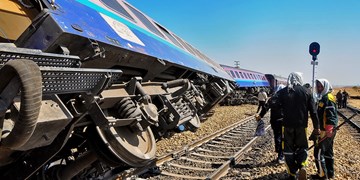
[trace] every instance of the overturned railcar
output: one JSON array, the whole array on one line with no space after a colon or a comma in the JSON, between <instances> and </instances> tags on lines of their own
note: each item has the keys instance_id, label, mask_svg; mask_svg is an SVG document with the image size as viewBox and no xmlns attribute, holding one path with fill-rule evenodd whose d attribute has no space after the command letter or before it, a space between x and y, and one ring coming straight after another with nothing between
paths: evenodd
<instances>
[{"instance_id":1,"label":"overturned railcar","mask_svg":"<svg viewBox=\"0 0 360 180\"><path fill-rule=\"evenodd\" d=\"M0 179L77 179L96 179L111 178L125 168L143 166L147 164L155 157L156 139L174 131L193 130L200 126L200 119L231 91L228 81L234 81L219 65L182 39L125 1L114 0L0 0L0 105L1 109L0 174Z\"/></svg>"}]
</instances>

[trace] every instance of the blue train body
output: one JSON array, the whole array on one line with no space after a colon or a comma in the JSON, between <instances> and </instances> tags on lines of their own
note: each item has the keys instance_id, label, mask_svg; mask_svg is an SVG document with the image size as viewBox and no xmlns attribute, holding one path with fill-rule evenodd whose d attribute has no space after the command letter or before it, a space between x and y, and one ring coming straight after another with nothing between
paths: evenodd
<instances>
[{"instance_id":1,"label":"blue train body","mask_svg":"<svg viewBox=\"0 0 360 180\"><path fill-rule=\"evenodd\" d=\"M128 17L106 7L106 3L113 3L118 1L112 2L108 0L104 1L100 0L62 0L56 2L56 9L50 9L48 17L52 19L51 26L58 26L57 31L37 31L24 43L20 43L23 47L39 49L47 51L58 39L63 38L65 35L78 36L107 44L113 46L146 55L175 64L179 66L206 73L211 75L229 80L233 79L215 63L208 59L197 57L203 55L191 46L194 54L187 51L183 46L177 45L162 37L165 33L157 35L145 28L141 27L132 20L135 16L129 16L130 12L139 11L127 3L121 1L122 9L125 6L132 11L122 12L128 14ZM143 23L151 21L151 27L156 28L156 32L160 32L162 27L150 18L146 20L143 19ZM171 38L177 38L173 33ZM146 17L142 14L138 16ZM40 42L39 39L45 39ZM180 44L179 41L175 43ZM187 43L183 41L182 43Z\"/></svg>"},{"instance_id":2,"label":"blue train body","mask_svg":"<svg viewBox=\"0 0 360 180\"><path fill-rule=\"evenodd\" d=\"M236 68L229 66L225 65L221 65L226 72L233 78L236 84L239 88L243 88L262 87L269 87L270 85L268 81L263 73L253 71L244 69Z\"/></svg>"},{"instance_id":3,"label":"blue train body","mask_svg":"<svg viewBox=\"0 0 360 180\"><path fill-rule=\"evenodd\" d=\"M208 117L210 110L232 92L231 83L235 81L222 67L185 41L134 7L123 0L0 0L0 85L1 99L8 99L1 105L6 133L11 134L1 141L0 150L7 141L6 152L0 157L0 179L112 179L125 168L146 166L156 158L156 139L186 130L194 131L201 126L201 119ZM23 117L20 121L16 117Z\"/></svg>"},{"instance_id":4,"label":"blue train body","mask_svg":"<svg viewBox=\"0 0 360 180\"><path fill-rule=\"evenodd\" d=\"M0 106L2 110L4 129L0 149L5 149L0 158L0 179L112 179L119 178L116 174L130 167L139 167L151 164L156 157L156 140L184 130L195 130L200 127L201 119L207 118L211 109L235 89L230 104L234 104L237 96L241 103L244 92L252 96L259 87L269 87L269 83L262 73L220 65L158 23L123 0L0 0L0 85L1 99L5 100Z\"/></svg>"}]
</instances>

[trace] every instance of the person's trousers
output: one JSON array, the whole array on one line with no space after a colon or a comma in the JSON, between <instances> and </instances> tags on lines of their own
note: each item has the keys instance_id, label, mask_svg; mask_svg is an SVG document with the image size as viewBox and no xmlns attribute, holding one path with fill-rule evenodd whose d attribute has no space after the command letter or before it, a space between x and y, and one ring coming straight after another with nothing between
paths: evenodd
<instances>
[{"instance_id":1,"label":"person's trousers","mask_svg":"<svg viewBox=\"0 0 360 180\"><path fill-rule=\"evenodd\" d=\"M270 121L274 136L275 151L280 154L282 154L282 145L281 147L282 141L282 119L279 119L275 120L271 119Z\"/></svg>"},{"instance_id":2,"label":"person's trousers","mask_svg":"<svg viewBox=\"0 0 360 180\"><path fill-rule=\"evenodd\" d=\"M294 128L290 127L283 127L283 149L288 172L291 176L295 176L296 172L303 167L307 166L307 156L308 158L307 150L308 146L307 135L307 129L303 127Z\"/></svg>"},{"instance_id":3,"label":"person's trousers","mask_svg":"<svg viewBox=\"0 0 360 180\"><path fill-rule=\"evenodd\" d=\"M258 112L259 112L260 108L265 109L265 101L259 101L259 105L257 111Z\"/></svg>"},{"instance_id":4,"label":"person's trousers","mask_svg":"<svg viewBox=\"0 0 360 180\"><path fill-rule=\"evenodd\" d=\"M347 100L343 100L342 103L343 103L342 107L345 108L347 108Z\"/></svg>"},{"instance_id":5,"label":"person's trousers","mask_svg":"<svg viewBox=\"0 0 360 180\"><path fill-rule=\"evenodd\" d=\"M341 109L343 104L342 100L338 100L337 105L338 103L338 109Z\"/></svg>"},{"instance_id":6,"label":"person's trousers","mask_svg":"<svg viewBox=\"0 0 360 180\"><path fill-rule=\"evenodd\" d=\"M335 133L334 136L332 138L328 138L318 144L314 149L314 155L319 176L322 177L327 176L334 176L334 157L333 148ZM321 131L322 137L325 136L325 131Z\"/></svg>"}]
</instances>

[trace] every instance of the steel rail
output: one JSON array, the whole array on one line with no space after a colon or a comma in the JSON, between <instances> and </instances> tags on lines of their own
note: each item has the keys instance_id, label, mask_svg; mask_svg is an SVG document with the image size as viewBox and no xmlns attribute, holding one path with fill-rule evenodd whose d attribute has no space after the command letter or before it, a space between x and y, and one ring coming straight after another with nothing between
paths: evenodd
<instances>
[{"instance_id":1,"label":"steel rail","mask_svg":"<svg viewBox=\"0 0 360 180\"><path fill-rule=\"evenodd\" d=\"M192 158L184 157L181 156L190 154L198 156L205 156L211 158L217 158L225 160L225 162L216 162L218 168L214 168L212 173L209 168L204 171L209 172L210 176L195 176L191 179L218 179L224 175L232 166L237 161L241 158L244 153L248 151L255 142L258 137L254 137L242 147L230 148L225 147L220 145L219 147L225 149L234 149L237 151L230 153L234 155L224 156L219 156L203 155L196 153L190 152L205 144L210 141L219 138L223 137L224 134L229 132L249 122L254 119L254 116L250 116L235 123L213 133L203 138L183 147L183 148L167 154L163 156L157 158L145 167L138 168L134 168L124 172L118 175L118 178L124 179L138 176L147 172L151 169L158 167L172 160L176 159L180 159L187 160ZM161 171L161 175L164 175L172 177L181 177L186 178L189 176L177 174L164 171ZM181 168L186 169L201 170L201 168ZM245 131L243 132L249 132L247 128L244 127ZM270 127L270 125L266 127L266 132ZM200 160L193 160L196 162L203 162ZM169 166L173 163L168 163ZM183 167L178 165L177 165L177 167ZM210 143L206 145L211 145Z\"/></svg>"},{"instance_id":2,"label":"steel rail","mask_svg":"<svg viewBox=\"0 0 360 180\"><path fill-rule=\"evenodd\" d=\"M354 121L351 119L360 114L360 109L350 106L348 106L347 109L348 109L354 113L351 117L346 117L343 112L338 111L338 114L347 122L359 132L360 132L360 124L355 122L356 121Z\"/></svg>"}]
</instances>

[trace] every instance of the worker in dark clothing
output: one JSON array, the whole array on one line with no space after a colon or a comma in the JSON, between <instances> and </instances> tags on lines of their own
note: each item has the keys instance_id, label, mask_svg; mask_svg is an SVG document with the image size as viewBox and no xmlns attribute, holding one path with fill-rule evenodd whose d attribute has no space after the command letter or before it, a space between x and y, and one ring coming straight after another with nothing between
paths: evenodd
<instances>
[{"instance_id":1,"label":"worker in dark clothing","mask_svg":"<svg viewBox=\"0 0 360 180\"><path fill-rule=\"evenodd\" d=\"M312 93L302 86L302 78L300 73L293 72L289 75L287 87L286 87L278 92L278 103L279 107L283 110L284 117L283 118L283 148L285 157L285 161L287 166L289 175L290 175L289 179L296 179L296 174L299 169L299 180L307 179L306 167L307 163L307 152L308 144L307 137L308 115L310 111L310 113L313 124L314 129L313 134L320 134L319 126L319 122L316 110L315 103Z\"/></svg>"},{"instance_id":2,"label":"worker in dark clothing","mask_svg":"<svg viewBox=\"0 0 360 180\"><path fill-rule=\"evenodd\" d=\"M343 103L342 107L347 108L347 101L349 97L349 95L346 91L345 89L343 92Z\"/></svg>"},{"instance_id":3,"label":"worker in dark clothing","mask_svg":"<svg viewBox=\"0 0 360 180\"><path fill-rule=\"evenodd\" d=\"M336 95L336 96L337 101L338 109L342 109L341 108L343 104L343 95L340 89Z\"/></svg>"},{"instance_id":4,"label":"worker in dark clothing","mask_svg":"<svg viewBox=\"0 0 360 180\"><path fill-rule=\"evenodd\" d=\"M319 117L320 123L320 131L321 129L320 139L327 137L327 138L315 146L314 152L314 156L316 161L316 166L318 170L318 174L312 176L313 179L323 179L334 178L334 158L333 147L335 134L335 130L338 123L337 110L334 96L331 93L332 89L330 83L325 79L317 79L316 82L316 87L319 99L318 108L317 112Z\"/></svg>"},{"instance_id":5,"label":"worker in dark clothing","mask_svg":"<svg viewBox=\"0 0 360 180\"><path fill-rule=\"evenodd\" d=\"M278 155L277 159L278 163L282 164L285 162L284 159L283 151L281 146L282 140L282 128L283 114L282 109L277 106L278 102L278 97L276 92L277 92L285 87L284 85L279 85L276 90L274 95L268 100L265 106L261 111L259 115L260 119L261 117L262 119L269 109L270 109L270 123L273 131L274 137L275 146L275 150L278 154Z\"/></svg>"}]
</instances>

